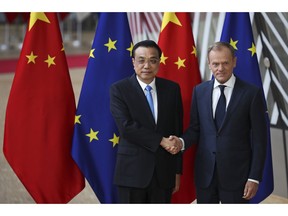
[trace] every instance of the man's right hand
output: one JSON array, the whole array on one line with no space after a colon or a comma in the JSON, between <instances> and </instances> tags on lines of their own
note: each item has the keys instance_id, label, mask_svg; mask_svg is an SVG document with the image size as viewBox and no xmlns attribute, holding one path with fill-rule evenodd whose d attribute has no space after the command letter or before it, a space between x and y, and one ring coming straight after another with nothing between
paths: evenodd
<instances>
[{"instance_id":1,"label":"man's right hand","mask_svg":"<svg viewBox=\"0 0 288 216\"><path fill-rule=\"evenodd\" d=\"M171 135L169 138L167 138L163 137L161 142L160 145L166 150L170 153L173 154L177 154L182 148L182 143L180 139L176 136Z\"/></svg>"}]
</instances>

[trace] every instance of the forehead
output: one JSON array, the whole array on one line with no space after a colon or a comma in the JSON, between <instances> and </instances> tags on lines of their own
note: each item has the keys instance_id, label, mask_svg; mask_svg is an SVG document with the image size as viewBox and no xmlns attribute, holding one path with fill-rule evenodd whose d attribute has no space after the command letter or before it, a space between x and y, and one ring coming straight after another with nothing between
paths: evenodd
<instances>
[{"instance_id":1,"label":"forehead","mask_svg":"<svg viewBox=\"0 0 288 216\"><path fill-rule=\"evenodd\" d=\"M139 57L157 57L159 55L157 49L153 47L140 47L136 49L135 52L135 58L136 56Z\"/></svg>"},{"instance_id":2,"label":"forehead","mask_svg":"<svg viewBox=\"0 0 288 216\"><path fill-rule=\"evenodd\" d=\"M208 56L208 58L210 61L227 60L231 60L233 59L231 51L227 48L226 47L222 47L220 48L211 50Z\"/></svg>"}]
</instances>

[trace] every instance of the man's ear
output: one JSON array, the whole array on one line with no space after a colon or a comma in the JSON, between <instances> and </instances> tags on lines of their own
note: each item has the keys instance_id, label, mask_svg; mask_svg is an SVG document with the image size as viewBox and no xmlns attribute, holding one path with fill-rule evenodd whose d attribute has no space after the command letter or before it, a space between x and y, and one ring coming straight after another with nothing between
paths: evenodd
<instances>
[{"instance_id":1,"label":"man's ear","mask_svg":"<svg viewBox=\"0 0 288 216\"><path fill-rule=\"evenodd\" d=\"M211 70L209 58L207 58L207 62L209 70Z\"/></svg>"},{"instance_id":2,"label":"man's ear","mask_svg":"<svg viewBox=\"0 0 288 216\"><path fill-rule=\"evenodd\" d=\"M234 57L233 61L234 67L235 68L237 64L237 57Z\"/></svg>"},{"instance_id":3,"label":"man's ear","mask_svg":"<svg viewBox=\"0 0 288 216\"><path fill-rule=\"evenodd\" d=\"M132 63L135 70L135 58L132 58Z\"/></svg>"}]
</instances>

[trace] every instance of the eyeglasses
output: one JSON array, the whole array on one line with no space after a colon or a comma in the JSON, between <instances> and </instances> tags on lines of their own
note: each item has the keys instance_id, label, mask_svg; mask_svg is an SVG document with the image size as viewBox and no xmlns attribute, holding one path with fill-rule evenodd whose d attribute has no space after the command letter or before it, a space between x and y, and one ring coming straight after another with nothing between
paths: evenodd
<instances>
[{"instance_id":1,"label":"eyeglasses","mask_svg":"<svg viewBox=\"0 0 288 216\"><path fill-rule=\"evenodd\" d=\"M147 58L139 58L135 60L137 64L141 65L145 65L147 63L150 65L154 65L158 63L159 61L159 59L155 58L145 59Z\"/></svg>"}]
</instances>

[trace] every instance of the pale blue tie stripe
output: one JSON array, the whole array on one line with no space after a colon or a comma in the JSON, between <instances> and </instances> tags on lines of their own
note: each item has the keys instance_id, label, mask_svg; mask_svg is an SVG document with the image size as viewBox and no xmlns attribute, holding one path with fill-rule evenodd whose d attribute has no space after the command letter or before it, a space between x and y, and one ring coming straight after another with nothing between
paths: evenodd
<instances>
[{"instance_id":1,"label":"pale blue tie stripe","mask_svg":"<svg viewBox=\"0 0 288 216\"><path fill-rule=\"evenodd\" d=\"M155 118L154 115L154 107L153 100L151 92L152 88L151 86L147 85L145 88L146 92L147 90L146 97L148 102L152 113L154 118Z\"/></svg>"}]
</instances>

